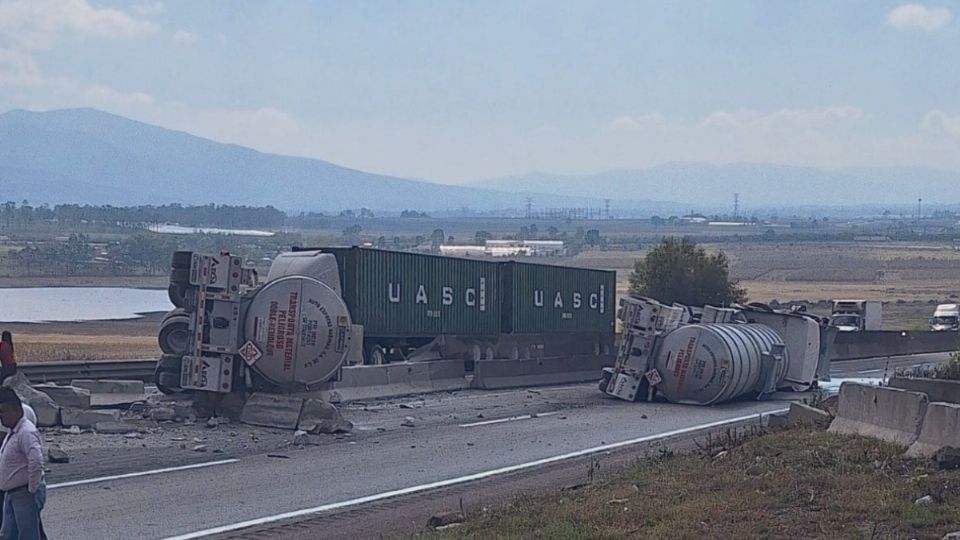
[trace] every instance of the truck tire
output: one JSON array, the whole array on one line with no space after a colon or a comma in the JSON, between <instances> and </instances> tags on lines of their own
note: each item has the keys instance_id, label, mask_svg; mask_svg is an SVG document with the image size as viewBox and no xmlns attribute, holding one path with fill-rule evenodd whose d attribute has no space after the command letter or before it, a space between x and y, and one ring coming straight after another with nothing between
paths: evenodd
<instances>
[{"instance_id":1,"label":"truck tire","mask_svg":"<svg viewBox=\"0 0 960 540\"><path fill-rule=\"evenodd\" d=\"M179 374L161 369L158 365L154 375L154 381L159 391L164 394L169 395L179 392L180 382Z\"/></svg>"},{"instance_id":2,"label":"truck tire","mask_svg":"<svg viewBox=\"0 0 960 540\"><path fill-rule=\"evenodd\" d=\"M163 354L158 363L158 369L162 371L168 371L178 373L180 373L182 364L182 356L175 354Z\"/></svg>"},{"instance_id":3,"label":"truck tire","mask_svg":"<svg viewBox=\"0 0 960 540\"><path fill-rule=\"evenodd\" d=\"M190 269L193 252L180 250L174 252L171 258L171 268L180 269Z\"/></svg>"},{"instance_id":4,"label":"truck tire","mask_svg":"<svg viewBox=\"0 0 960 540\"><path fill-rule=\"evenodd\" d=\"M191 293L192 289L189 287L181 283L171 283L168 287L168 296L172 304L177 307L192 311L194 307L193 295Z\"/></svg>"},{"instance_id":5,"label":"truck tire","mask_svg":"<svg viewBox=\"0 0 960 540\"><path fill-rule=\"evenodd\" d=\"M158 342L161 349L164 353L172 355L183 355L188 351L192 335L189 326L190 318L184 315L173 315L164 319L158 334Z\"/></svg>"},{"instance_id":6,"label":"truck tire","mask_svg":"<svg viewBox=\"0 0 960 540\"><path fill-rule=\"evenodd\" d=\"M172 268L170 274L170 284L177 284L185 286L183 287L188 287L190 278L190 272L189 268Z\"/></svg>"},{"instance_id":7,"label":"truck tire","mask_svg":"<svg viewBox=\"0 0 960 540\"><path fill-rule=\"evenodd\" d=\"M385 365L387 362L387 354L385 349L380 345L375 344L368 347L368 351L365 357L366 365Z\"/></svg>"}]
</instances>

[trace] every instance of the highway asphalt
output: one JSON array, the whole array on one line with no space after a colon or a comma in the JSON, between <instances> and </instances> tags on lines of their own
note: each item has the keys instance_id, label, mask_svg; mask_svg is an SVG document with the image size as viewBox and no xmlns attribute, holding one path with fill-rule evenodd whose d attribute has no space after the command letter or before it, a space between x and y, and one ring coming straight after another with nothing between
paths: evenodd
<instances>
[{"instance_id":1,"label":"highway asphalt","mask_svg":"<svg viewBox=\"0 0 960 540\"><path fill-rule=\"evenodd\" d=\"M317 446L217 460L208 466L151 473L150 467L131 467L122 478L83 478L79 484L52 481L43 520L52 538L129 539L191 538L240 530L246 526L259 525L352 509L372 502L482 478L535 469L549 464L637 444L655 442L662 436L683 434L735 421L743 422L789 406L786 401L738 402L708 408L655 403L629 403L601 397L595 383L487 392L467 391L451 395L412 397L346 407L343 414L357 425L353 437L346 439L324 438ZM834 365L833 376L844 379L878 378L900 366L944 361L946 354L850 361Z\"/></svg>"}]
</instances>

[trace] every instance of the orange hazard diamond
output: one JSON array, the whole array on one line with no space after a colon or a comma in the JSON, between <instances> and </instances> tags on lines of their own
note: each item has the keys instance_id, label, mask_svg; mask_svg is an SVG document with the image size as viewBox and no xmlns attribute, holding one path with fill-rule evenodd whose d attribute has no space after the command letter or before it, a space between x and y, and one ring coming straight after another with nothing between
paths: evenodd
<instances>
[{"instance_id":1,"label":"orange hazard diamond","mask_svg":"<svg viewBox=\"0 0 960 540\"><path fill-rule=\"evenodd\" d=\"M254 363L262 356L262 352L258 348L252 341L247 341L239 350L238 352L241 357L248 365L252 365Z\"/></svg>"}]
</instances>

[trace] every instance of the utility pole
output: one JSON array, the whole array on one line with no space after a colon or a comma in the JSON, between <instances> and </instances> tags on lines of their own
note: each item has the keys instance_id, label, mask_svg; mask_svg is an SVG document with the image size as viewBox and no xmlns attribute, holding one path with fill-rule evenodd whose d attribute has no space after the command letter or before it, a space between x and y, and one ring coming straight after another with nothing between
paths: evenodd
<instances>
[{"instance_id":1,"label":"utility pole","mask_svg":"<svg viewBox=\"0 0 960 540\"><path fill-rule=\"evenodd\" d=\"M918 199L918 203L917 224L918 234L922 234L921 222L922 218L922 196Z\"/></svg>"}]
</instances>

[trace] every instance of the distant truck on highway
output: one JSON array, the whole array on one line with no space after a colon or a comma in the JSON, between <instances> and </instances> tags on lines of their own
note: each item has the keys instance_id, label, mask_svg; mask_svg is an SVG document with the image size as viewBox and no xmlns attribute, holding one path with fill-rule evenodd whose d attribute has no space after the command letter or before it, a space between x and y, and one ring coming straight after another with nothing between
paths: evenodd
<instances>
[{"instance_id":1,"label":"distant truck on highway","mask_svg":"<svg viewBox=\"0 0 960 540\"><path fill-rule=\"evenodd\" d=\"M930 331L956 331L960 330L960 304L941 304L936 307L934 315L930 322Z\"/></svg>"},{"instance_id":2,"label":"distant truck on highway","mask_svg":"<svg viewBox=\"0 0 960 540\"><path fill-rule=\"evenodd\" d=\"M834 300L830 320L830 325L836 328L840 332L880 331L882 323L882 303L878 301L854 300Z\"/></svg>"}]
</instances>

